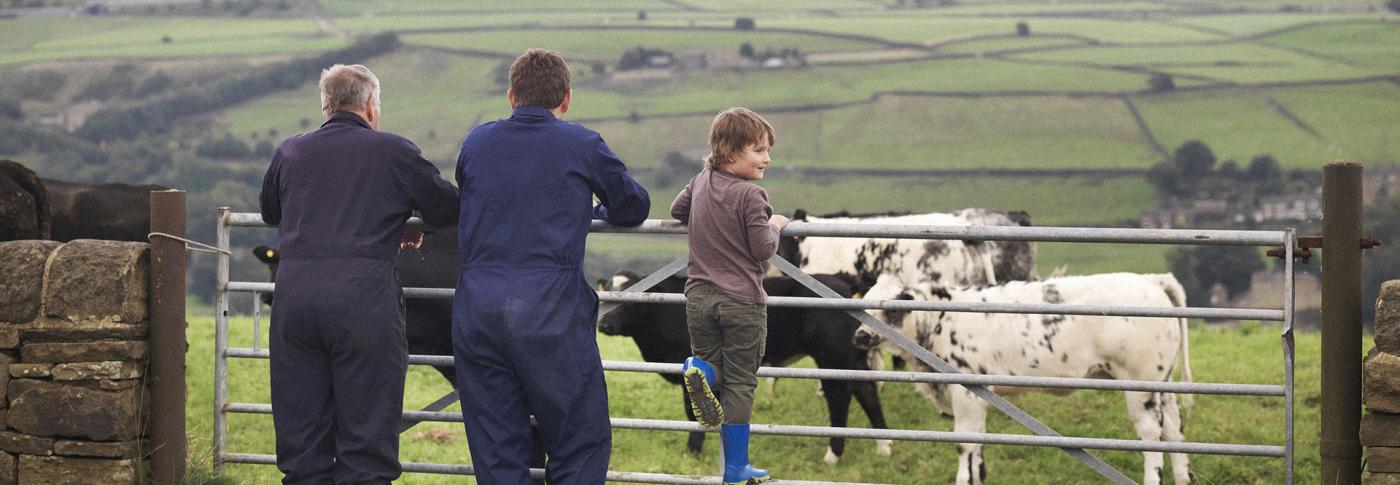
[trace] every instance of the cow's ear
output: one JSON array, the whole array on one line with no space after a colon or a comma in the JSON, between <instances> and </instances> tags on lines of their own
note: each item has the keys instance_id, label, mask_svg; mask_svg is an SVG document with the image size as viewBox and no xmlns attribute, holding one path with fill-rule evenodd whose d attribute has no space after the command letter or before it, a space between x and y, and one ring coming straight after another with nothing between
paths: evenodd
<instances>
[{"instance_id":1,"label":"cow's ear","mask_svg":"<svg viewBox=\"0 0 1400 485\"><path fill-rule=\"evenodd\" d=\"M605 279L600 278L596 280L596 291L606 291L608 290L607 286L609 282Z\"/></svg>"},{"instance_id":2,"label":"cow's ear","mask_svg":"<svg viewBox=\"0 0 1400 485\"><path fill-rule=\"evenodd\" d=\"M276 264L279 260L279 254L276 249L260 245L253 249L254 255L261 261L267 264Z\"/></svg>"}]
</instances>

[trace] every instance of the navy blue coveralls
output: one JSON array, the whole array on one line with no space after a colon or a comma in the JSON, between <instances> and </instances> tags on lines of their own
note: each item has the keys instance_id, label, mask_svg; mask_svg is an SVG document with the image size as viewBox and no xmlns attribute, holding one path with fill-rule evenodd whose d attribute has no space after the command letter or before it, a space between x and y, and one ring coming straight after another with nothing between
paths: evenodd
<instances>
[{"instance_id":1,"label":"navy blue coveralls","mask_svg":"<svg viewBox=\"0 0 1400 485\"><path fill-rule=\"evenodd\" d=\"M429 224L450 226L457 215L457 192L410 140L374 129L356 113L336 112L317 130L287 139L275 150L260 196L263 221L277 225L281 258L277 271L270 337L271 389L278 466L286 484L388 483L402 474L398 458L398 436L408 355L402 294L394 264L407 217L416 209Z\"/></svg>"},{"instance_id":2,"label":"navy blue coveralls","mask_svg":"<svg viewBox=\"0 0 1400 485\"><path fill-rule=\"evenodd\" d=\"M650 206L648 194L627 172L625 167L596 132L555 118L549 110L539 106L517 106L510 118L484 124L471 131L463 143L456 174L461 196L459 236L463 265L454 300L453 325L454 353L466 431L477 479L482 484L523 484L529 482L527 464L531 450L529 417L535 416L547 460L547 481L557 484L602 484L612 450L606 388L594 331L598 300L583 274L584 243L593 217L621 226L636 226L646 219ZM592 206L592 194L600 203Z\"/></svg>"}]
</instances>

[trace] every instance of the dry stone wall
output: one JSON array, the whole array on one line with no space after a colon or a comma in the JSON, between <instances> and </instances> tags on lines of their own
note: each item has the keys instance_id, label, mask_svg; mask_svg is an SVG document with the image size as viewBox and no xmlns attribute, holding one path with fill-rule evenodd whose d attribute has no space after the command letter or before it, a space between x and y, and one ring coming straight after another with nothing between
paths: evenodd
<instances>
[{"instance_id":1,"label":"dry stone wall","mask_svg":"<svg viewBox=\"0 0 1400 485\"><path fill-rule=\"evenodd\" d=\"M149 251L146 243L80 240L64 244L51 241L14 241L0 243L0 481L0 484L134 484L144 470L142 456L149 452L142 432L148 396L144 378L148 351Z\"/></svg>"},{"instance_id":2,"label":"dry stone wall","mask_svg":"<svg viewBox=\"0 0 1400 485\"><path fill-rule=\"evenodd\" d=\"M1362 483L1370 485L1400 485L1400 279L1383 283L1376 306L1375 335L1375 347L1366 356L1363 369L1363 399L1366 409L1361 421L1360 434L1361 445L1366 448L1366 469Z\"/></svg>"}]
</instances>

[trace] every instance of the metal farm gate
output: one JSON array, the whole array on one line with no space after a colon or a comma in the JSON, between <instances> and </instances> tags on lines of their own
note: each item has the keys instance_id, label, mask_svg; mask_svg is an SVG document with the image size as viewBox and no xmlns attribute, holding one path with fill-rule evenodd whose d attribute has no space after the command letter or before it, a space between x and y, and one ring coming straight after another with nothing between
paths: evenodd
<instances>
[{"instance_id":1,"label":"metal farm gate","mask_svg":"<svg viewBox=\"0 0 1400 485\"><path fill-rule=\"evenodd\" d=\"M1136 483L1085 450L1089 449L1270 457L1283 459L1285 483L1293 483L1294 408L1293 257L1284 257L1285 282L1280 309L1180 308L845 299L776 255L770 262L824 298L770 297L768 306L843 309L938 372L931 373L778 368L762 367L757 375L764 377L853 380L963 385L1034 434L1006 434L754 424L753 434L1037 446L1059 448L1115 483ZM964 312L1206 318L1281 322L1283 384L1247 384L1138 381L964 374L888 326L863 312L867 309ZM1064 437L984 386L1004 386L1276 397L1284 399L1281 444L1229 444ZM869 237L918 239L1258 246L1283 249L1281 254L1294 255L1295 237L1293 230L1261 231L979 226L964 227L794 223L782 231L785 236L828 237ZM215 412L213 448L215 469L226 463L274 464L275 456L226 451L227 413L271 414L270 404L228 402L228 358L268 359L268 351L259 347L261 326L259 293L273 291L272 282L229 282L229 256L224 252L218 258L216 300ZM603 303L682 304L683 294L643 293L646 289L685 268L684 256L662 267L625 291L597 293ZM253 293L253 347L231 347L228 338L229 293ZM720 478L610 471L607 480L621 482L685 484L716 484ZM223 207L218 214L218 247L227 251L231 227L267 227L257 213L233 213ZM696 422L613 417L613 428L673 431L704 431ZM648 220L638 228L618 228L594 221L592 233L684 234L686 229L674 221ZM605 371L680 374L681 364L603 361ZM405 411L404 421L462 422L460 413L438 412L456 398L451 393L425 411ZM473 474L471 465L403 463L405 473ZM453 289L404 288L407 298L451 298ZM451 357L411 356L410 365L451 365ZM543 478L543 469L533 469L532 476ZM779 483L826 483L783 480ZM602 313L614 305L603 305Z\"/></svg>"}]
</instances>

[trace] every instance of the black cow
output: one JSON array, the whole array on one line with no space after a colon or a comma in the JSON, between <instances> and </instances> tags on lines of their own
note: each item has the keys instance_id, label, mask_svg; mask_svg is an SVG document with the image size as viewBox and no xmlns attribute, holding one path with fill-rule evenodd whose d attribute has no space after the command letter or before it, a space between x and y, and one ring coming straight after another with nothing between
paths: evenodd
<instances>
[{"instance_id":1,"label":"black cow","mask_svg":"<svg viewBox=\"0 0 1400 485\"><path fill-rule=\"evenodd\" d=\"M401 287L436 288L455 288L459 272L460 261L455 230L446 230L426 234L420 249L401 251L396 261ZM412 298L405 301L406 336L411 354L424 355L452 356L451 324L452 304L451 299L428 298ZM253 250L256 257L270 267L274 281L279 258L276 249L260 246ZM451 366L433 366L456 388L455 368ZM272 293L262 293L263 303L272 304Z\"/></svg>"},{"instance_id":2,"label":"black cow","mask_svg":"<svg viewBox=\"0 0 1400 485\"><path fill-rule=\"evenodd\" d=\"M868 352L855 346L851 338L860 325L859 321L842 311L784 307L768 307L768 333L763 364L769 366L786 366L806 355L812 356L819 368L869 370ZM684 307L679 305L634 303L620 305L600 319L599 330L605 334L631 336L635 341L644 359L649 362L680 363L691 354ZM851 397L855 397L875 428L887 428L875 383L868 381L821 380L821 388L827 403L831 427L846 427ZM765 291L771 296L792 296L813 297L818 296L790 277L771 277L764 280ZM618 272L612 281L599 280L599 288L620 291L642 279L636 273L624 270ZM685 279L672 276L652 288L648 292L682 293ZM850 297L850 286L838 277L818 274L817 279L843 296ZM835 464L844 451L844 438L831 438L825 462ZM697 455L703 447L704 433L694 432L689 436L688 449ZM889 456L891 442L887 440L877 440L878 454ZM663 378L674 384L680 384L680 375L662 374ZM684 405L687 418L695 421L690 406Z\"/></svg>"},{"instance_id":3,"label":"black cow","mask_svg":"<svg viewBox=\"0 0 1400 485\"><path fill-rule=\"evenodd\" d=\"M10 160L0 160L0 241L50 238L50 212L44 184L34 172L21 164Z\"/></svg>"},{"instance_id":4,"label":"black cow","mask_svg":"<svg viewBox=\"0 0 1400 485\"><path fill-rule=\"evenodd\" d=\"M149 212L151 191L167 190L167 187L157 185L99 184L72 183L44 178L52 220L52 239L65 242L77 239L93 239L146 242L150 225Z\"/></svg>"}]
</instances>

